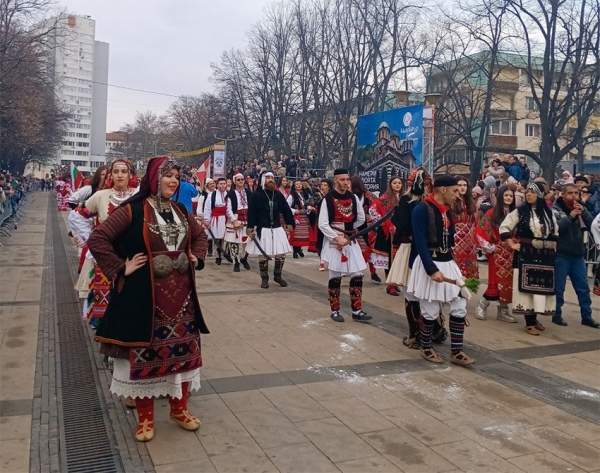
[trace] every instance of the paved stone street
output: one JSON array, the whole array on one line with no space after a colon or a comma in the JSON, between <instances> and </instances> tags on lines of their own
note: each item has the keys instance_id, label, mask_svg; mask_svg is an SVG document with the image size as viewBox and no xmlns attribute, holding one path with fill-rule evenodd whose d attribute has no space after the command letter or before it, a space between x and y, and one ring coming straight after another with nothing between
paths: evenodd
<instances>
[{"instance_id":1,"label":"paved stone street","mask_svg":"<svg viewBox=\"0 0 600 473\"><path fill-rule=\"evenodd\" d=\"M374 317L372 325L330 322L326 293L327 274L319 271L316 256L287 261L283 272L290 287L261 290L256 261L251 272L233 273L231 265L216 266L212 260L196 277L200 299L211 334L203 337L203 390L191 397L192 412L204 422L198 433L185 432L168 420L167 400L157 401L155 439L147 444L133 442L134 414L108 392L110 374L91 339L72 288L77 254L66 236L65 215L57 213L53 193L30 194L18 229L0 250L0 473L66 471L310 473L317 472L600 472L600 331L579 326L577 299L569 286L565 329L544 320L547 330L540 338L526 335L521 324L506 324L491 318L481 322L472 315L466 332L467 350L479 360L473 369L427 364L416 351L406 349L400 340L407 333L402 298L386 296L384 287L365 282L366 311ZM600 319L600 299L594 298L594 316ZM347 292L343 289L343 306L349 314ZM439 350L447 358L448 344Z\"/></svg>"}]
</instances>

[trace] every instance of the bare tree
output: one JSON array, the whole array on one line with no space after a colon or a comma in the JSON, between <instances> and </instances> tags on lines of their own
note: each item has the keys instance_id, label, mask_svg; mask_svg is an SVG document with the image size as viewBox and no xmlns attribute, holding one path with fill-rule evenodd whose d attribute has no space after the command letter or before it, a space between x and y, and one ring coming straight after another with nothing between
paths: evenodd
<instances>
[{"instance_id":1,"label":"bare tree","mask_svg":"<svg viewBox=\"0 0 600 473\"><path fill-rule=\"evenodd\" d=\"M559 162L579 149L592 139L587 133L589 118L597 110L600 91L600 0L509 0L510 10L518 22L522 39L520 46L522 64L532 98L539 113L541 128L541 141L537 160L547 180L554 179L555 170Z\"/></svg>"}]
</instances>

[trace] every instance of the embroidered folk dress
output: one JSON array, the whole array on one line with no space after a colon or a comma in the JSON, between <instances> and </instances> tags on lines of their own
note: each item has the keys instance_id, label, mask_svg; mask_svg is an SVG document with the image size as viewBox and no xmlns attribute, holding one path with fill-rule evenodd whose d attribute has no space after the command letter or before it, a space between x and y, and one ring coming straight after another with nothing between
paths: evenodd
<instances>
[{"instance_id":1,"label":"embroidered folk dress","mask_svg":"<svg viewBox=\"0 0 600 473\"><path fill-rule=\"evenodd\" d=\"M454 260L458 265L464 278L472 278L479 279L477 256L477 247L476 230L477 224L475 215L470 215L465 209L459 213L453 215L453 223L455 228L453 254Z\"/></svg>"},{"instance_id":2,"label":"embroidered folk dress","mask_svg":"<svg viewBox=\"0 0 600 473\"><path fill-rule=\"evenodd\" d=\"M502 304L510 304L512 301L513 279L513 251L508 244L500 239L499 230L499 226L494 223L494 209L489 209L483 216L477 229L477 236L481 243L479 246L488 245L494 245L495 248L493 252L488 254L488 286L483 296L486 300L493 301L498 301Z\"/></svg>"},{"instance_id":3,"label":"embroidered folk dress","mask_svg":"<svg viewBox=\"0 0 600 473\"><path fill-rule=\"evenodd\" d=\"M109 308L97 331L96 340L102 343L115 358L111 392L122 397L149 397L168 396L182 398L181 383L190 382L190 390L200 389L200 369L202 365L200 333L208 333L199 306L196 294L193 269L188 258L189 253L204 259L207 244L206 237L195 220L173 201L164 203L170 210L160 212L152 199L120 208L90 237L90 248L98 253L96 257L99 264L111 278L113 285ZM127 277L123 276L123 256L141 250L148 256L148 263ZM139 313L135 311L136 301L139 305Z\"/></svg>"},{"instance_id":4,"label":"embroidered folk dress","mask_svg":"<svg viewBox=\"0 0 600 473\"><path fill-rule=\"evenodd\" d=\"M99 319L103 317L107 307L110 288L110 283L99 267L95 262L93 258L94 255L89 252L90 258L82 265L82 273L85 271L89 276L89 280L90 296L87 301L87 317L92 326L96 326ZM85 201L85 207L89 213L96 216L95 226L102 224L109 216L122 203L137 192L137 188L130 188L125 191L118 191L113 188L98 191Z\"/></svg>"},{"instance_id":5,"label":"embroidered folk dress","mask_svg":"<svg viewBox=\"0 0 600 473\"><path fill-rule=\"evenodd\" d=\"M554 235L545 235L543 231L543 226L535 212L531 210L531 215L528 228L526 229L519 228L519 207L508 214L500 225L499 233L504 239L506 235L512 235L516 229L516 236L521 245L521 251L514 254L513 265L512 307L513 313L531 313L551 315L555 312L556 303L554 294L538 294L531 292L524 292L519 289L519 279L522 275L516 263L521 255L527 251L535 251L532 247L531 243L524 241L523 238L530 238L541 241L550 241L552 237L555 241L558 237L558 225L552 212L553 223L555 231ZM525 232L529 236L524 236ZM552 286L554 282L552 277Z\"/></svg>"},{"instance_id":6,"label":"embroidered folk dress","mask_svg":"<svg viewBox=\"0 0 600 473\"><path fill-rule=\"evenodd\" d=\"M306 205L304 197L300 194L296 194L296 199L294 199L294 194L290 193L286 199L294 217L294 221L295 223L293 231L290 232L289 238L289 242L292 247L309 247L311 242L310 237L310 223L308 215L306 212Z\"/></svg>"}]
</instances>

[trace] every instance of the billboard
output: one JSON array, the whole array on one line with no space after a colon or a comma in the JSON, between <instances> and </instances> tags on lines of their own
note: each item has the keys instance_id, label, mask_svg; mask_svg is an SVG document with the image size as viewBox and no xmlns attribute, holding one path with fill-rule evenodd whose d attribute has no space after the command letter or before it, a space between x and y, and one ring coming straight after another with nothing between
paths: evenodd
<instances>
[{"instance_id":1,"label":"billboard","mask_svg":"<svg viewBox=\"0 0 600 473\"><path fill-rule=\"evenodd\" d=\"M423 161L423 126L424 106L417 105L384 111L358 117L357 128L356 172L360 175L368 190L375 192L384 190L389 179L393 176L399 176L405 178L413 167L421 165Z\"/></svg>"}]
</instances>

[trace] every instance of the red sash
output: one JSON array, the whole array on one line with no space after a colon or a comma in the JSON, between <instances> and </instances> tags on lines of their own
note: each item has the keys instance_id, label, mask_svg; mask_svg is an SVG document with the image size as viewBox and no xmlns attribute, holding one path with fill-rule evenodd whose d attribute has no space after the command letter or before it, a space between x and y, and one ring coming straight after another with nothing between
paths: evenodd
<instances>
[{"instance_id":1,"label":"red sash","mask_svg":"<svg viewBox=\"0 0 600 473\"><path fill-rule=\"evenodd\" d=\"M238 209L237 212L237 219L242 222L246 223L248 220L248 209Z\"/></svg>"},{"instance_id":2,"label":"red sash","mask_svg":"<svg viewBox=\"0 0 600 473\"><path fill-rule=\"evenodd\" d=\"M226 216L226 206L218 207L215 206L212 210L211 213L211 217L219 217Z\"/></svg>"}]
</instances>

